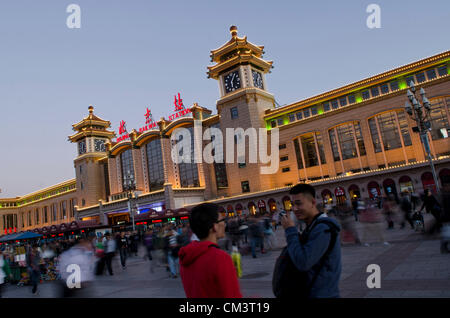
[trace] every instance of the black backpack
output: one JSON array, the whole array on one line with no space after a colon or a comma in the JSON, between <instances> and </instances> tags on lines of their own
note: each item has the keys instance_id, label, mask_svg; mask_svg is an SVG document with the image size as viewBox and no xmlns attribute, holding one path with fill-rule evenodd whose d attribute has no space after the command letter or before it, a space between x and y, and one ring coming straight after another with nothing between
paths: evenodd
<instances>
[{"instance_id":1,"label":"black backpack","mask_svg":"<svg viewBox=\"0 0 450 318\"><path fill-rule=\"evenodd\" d=\"M327 224L329 228L327 231L331 233L331 239L328 248L317 264L313 266L314 271L315 273L310 283L308 283L308 277L307 272L300 271L296 268L289 255L287 247L284 248L281 253L276 262L273 275L272 284L273 293L278 298L308 298L312 287L314 284L324 264L326 259L334 247L338 236L339 229L332 221L325 219L318 219L311 229L306 234L306 230L301 236L299 233L299 239L302 245L307 242L309 234L315 226L322 223Z\"/></svg>"}]
</instances>

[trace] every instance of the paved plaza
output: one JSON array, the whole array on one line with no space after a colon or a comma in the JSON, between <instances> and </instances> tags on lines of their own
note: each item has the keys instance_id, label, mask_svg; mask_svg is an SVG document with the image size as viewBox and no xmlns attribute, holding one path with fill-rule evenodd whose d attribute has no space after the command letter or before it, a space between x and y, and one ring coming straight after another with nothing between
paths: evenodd
<instances>
[{"instance_id":1,"label":"paved plaza","mask_svg":"<svg viewBox=\"0 0 450 318\"><path fill-rule=\"evenodd\" d=\"M346 298L422 297L450 297L450 254L441 254L439 237L426 235L413 231L408 227L401 229L397 228L390 230L384 230L385 238L391 245L385 245L381 242L373 242L369 246L349 244L344 242L342 249L342 271L340 287L341 297ZM159 265L152 274L150 271L150 262L144 259L145 251L141 249L138 257L132 257L128 259L127 269L122 270L118 256L114 258L113 276L105 275L97 278L91 292L97 297L126 298L180 298L185 296L180 278L174 279L168 277L165 267ZM258 252L256 260L249 255L242 256L243 275L240 280L240 284L244 297L255 298L267 298L273 297L271 286L272 274L276 259L285 243L283 230L279 226L276 232L276 248L262 255ZM55 282L45 282L39 285L39 295L33 295L29 286L20 287L8 285L4 287L3 298L43 298L56 296ZM381 289L369 289L366 284L366 280L371 273L366 273L368 264L378 264L381 269ZM432 219L431 215L424 215L428 228ZM363 224L357 223L357 228L359 232L363 231Z\"/></svg>"}]
</instances>

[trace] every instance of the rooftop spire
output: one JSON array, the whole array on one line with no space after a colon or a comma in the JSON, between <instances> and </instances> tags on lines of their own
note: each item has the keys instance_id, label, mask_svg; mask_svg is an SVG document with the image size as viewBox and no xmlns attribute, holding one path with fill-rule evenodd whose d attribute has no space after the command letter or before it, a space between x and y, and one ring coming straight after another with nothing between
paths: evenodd
<instances>
[{"instance_id":1,"label":"rooftop spire","mask_svg":"<svg viewBox=\"0 0 450 318\"><path fill-rule=\"evenodd\" d=\"M236 37L237 37L238 32L237 31L237 27L235 26L231 26L230 28L230 32L233 38Z\"/></svg>"}]
</instances>

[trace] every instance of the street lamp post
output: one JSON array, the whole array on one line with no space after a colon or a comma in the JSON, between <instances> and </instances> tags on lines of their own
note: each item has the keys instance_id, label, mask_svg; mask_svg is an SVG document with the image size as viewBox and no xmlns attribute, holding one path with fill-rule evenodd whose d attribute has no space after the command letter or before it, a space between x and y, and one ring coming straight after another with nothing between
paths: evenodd
<instances>
[{"instance_id":1,"label":"street lamp post","mask_svg":"<svg viewBox=\"0 0 450 318\"><path fill-rule=\"evenodd\" d=\"M133 203L132 205L131 200L133 197L133 191L136 190L136 186L135 182L134 177L130 172L128 169L126 176L124 178L124 190L127 191L128 195L128 203L129 209L132 219L133 231L135 231L134 212Z\"/></svg>"},{"instance_id":2,"label":"street lamp post","mask_svg":"<svg viewBox=\"0 0 450 318\"><path fill-rule=\"evenodd\" d=\"M405 103L405 109L412 119L417 122L418 127L418 131L420 135L421 141L423 143L431 168L437 192L439 193L440 191L438 179L436 173L432 159L430 145L428 137L428 133L431 129L430 114L431 110L431 106L429 101L425 95L425 91L422 87L419 92L421 97L422 103L416 97L416 89L412 80L409 85L411 87L407 91L407 95L408 99Z\"/></svg>"}]
</instances>

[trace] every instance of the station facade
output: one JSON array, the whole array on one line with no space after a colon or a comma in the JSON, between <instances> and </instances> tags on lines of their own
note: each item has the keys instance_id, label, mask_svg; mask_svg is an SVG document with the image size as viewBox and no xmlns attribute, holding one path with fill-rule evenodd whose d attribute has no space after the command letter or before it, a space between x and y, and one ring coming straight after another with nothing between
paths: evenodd
<instances>
[{"instance_id":1,"label":"station facade","mask_svg":"<svg viewBox=\"0 0 450 318\"><path fill-rule=\"evenodd\" d=\"M263 60L264 47L253 44L237 34L237 28L232 27L230 40L218 49L211 51L211 60L214 64L208 67L208 77L218 81L220 96L216 104L217 113L196 103L186 109L175 96L175 112L167 121L164 117L155 123L147 117L146 126L128 132L123 122L117 134L111 130L111 123L94 114L94 108L90 105L88 115L73 126L74 134L68 138L79 150L74 162L76 178L55 186L20 198L0 199L0 226L3 231L15 228L20 231L72 221L91 221L97 224L109 225L126 224L132 221L131 214L135 216L135 222L160 222L162 218L185 218L190 208L201 202L214 202L220 205L222 212L230 215L269 212L290 208L289 188L299 182L311 183L316 189L318 203L347 204L358 198L370 199L391 194L398 197L402 191L421 193L426 189L437 190L419 134L414 131L417 125L404 109L408 84L413 81L417 90L424 88L431 105L431 128L428 135L431 142L431 152L441 188L450 174L450 80L450 50L285 106L278 106L268 88L266 76L272 69L272 61ZM250 163L249 138L244 134L237 134L233 141L245 140L246 158L234 163L174 163L171 152L177 141L172 138L177 128L188 128L193 136L195 122L200 123L201 134L208 128L218 128L225 137L227 128L264 128L270 137L276 127L279 133L279 170L274 174L261 174L261 163ZM202 151L210 144L212 140L203 140Z\"/></svg>"}]
</instances>

